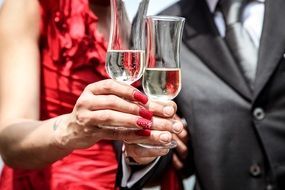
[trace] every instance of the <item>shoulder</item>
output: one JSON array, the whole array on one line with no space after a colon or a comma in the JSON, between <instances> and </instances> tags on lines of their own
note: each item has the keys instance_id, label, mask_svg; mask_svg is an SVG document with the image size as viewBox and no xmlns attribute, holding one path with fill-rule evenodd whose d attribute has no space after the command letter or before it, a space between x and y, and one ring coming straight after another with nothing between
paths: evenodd
<instances>
[{"instance_id":1,"label":"shoulder","mask_svg":"<svg viewBox=\"0 0 285 190\"><path fill-rule=\"evenodd\" d=\"M40 11L39 10L39 5L38 0L20 0L22 1L14 0L5 0L0 10L0 30L1 34L14 35L28 34L28 33L33 35L37 32L38 28Z\"/></svg>"},{"instance_id":2,"label":"shoulder","mask_svg":"<svg viewBox=\"0 0 285 190\"><path fill-rule=\"evenodd\" d=\"M160 15L164 15L181 16L185 16L189 14L192 10L196 3L202 0L181 0L170 6L158 14Z\"/></svg>"}]
</instances>

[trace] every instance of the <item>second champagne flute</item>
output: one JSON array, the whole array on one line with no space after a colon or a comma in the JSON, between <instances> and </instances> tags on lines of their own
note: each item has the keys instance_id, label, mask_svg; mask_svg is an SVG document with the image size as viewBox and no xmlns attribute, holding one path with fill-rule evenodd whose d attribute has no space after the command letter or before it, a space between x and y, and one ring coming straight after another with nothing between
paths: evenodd
<instances>
[{"instance_id":1,"label":"second champagne flute","mask_svg":"<svg viewBox=\"0 0 285 190\"><path fill-rule=\"evenodd\" d=\"M182 33L184 26L185 19L183 17L167 16L149 16L146 18L147 26L147 40L146 63L147 63L144 75L143 76L143 87L144 91L148 97L154 100L161 101L169 101L173 99L177 96L180 91L181 87L181 77L180 54L180 46L182 38ZM139 144L146 148L173 148L177 146L176 141L172 140L169 144L165 145L153 144Z\"/></svg>"}]
</instances>

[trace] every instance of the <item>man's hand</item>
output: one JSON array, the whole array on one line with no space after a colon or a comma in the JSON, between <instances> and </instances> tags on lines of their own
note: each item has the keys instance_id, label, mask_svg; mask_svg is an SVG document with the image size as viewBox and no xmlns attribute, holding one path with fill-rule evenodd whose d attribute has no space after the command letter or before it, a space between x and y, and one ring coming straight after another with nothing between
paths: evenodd
<instances>
[{"instance_id":1,"label":"man's hand","mask_svg":"<svg viewBox=\"0 0 285 190\"><path fill-rule=\"evenodd\" d=\"M169 151L169 149L158 149L144 148L139 145L135 144L125 144L125 147L123 151L126 158L130 157L131 158L138 164L141 165L146 165L150 163L156 159L157 157L166 155Z\"/></svg>"},{"instance_id":2,"label":"man's hand","mask_svg":"<svg viewBox=\"0 0 285 190\"><path fill-rule=\"evenodd\" d=\"M177 146L175 149L172 159L173 160L172 163L175 169L177 170L181 170L183 167L183 161L187 158L188 152L189 151L187 145L189 138L189 136L187 128L187 123L182 118L181 122L182 121L184 128L182 132L178 134L174 134L173 137L173 139L177 142ZM176 118L176 119L180 119L177 115Z\"/></svg>"},{"instance_id":3,"label":"man's hand","mask_svg":"<svg viewBox=\"0 0 285 190\"><path fill-rule=\"evenodd\" d=\"M126 142L125 145L123 152L126 157L130 157L138 164L142 165L146 165L150 163L156 159L157 157L166 155L169 151L169 149L145 148L144 148L139 145ZM187 155L187 148L186 144L188 136L187 137L187 132L184 127L181 132L181 129L183 125L182 121L178 117L174 116L176 117L172 117L172 127L173 129L176 124L179 129L178 131L172 131L172 138L177 141L177 149L179 156ZM157 128L154 130L152 130L152 134L162 134L166 132L167 131L162 131L168 128L162 127L161 128ZM157 135L157 136L156 142L162 141L161 137L163 137L161 135ZM177 166L181 165L177 155L176 154L177 159L174 159L178 161L175 161ZM169 143L171 139L170 138L168 143Z\"/></svg>"}]
</instances>

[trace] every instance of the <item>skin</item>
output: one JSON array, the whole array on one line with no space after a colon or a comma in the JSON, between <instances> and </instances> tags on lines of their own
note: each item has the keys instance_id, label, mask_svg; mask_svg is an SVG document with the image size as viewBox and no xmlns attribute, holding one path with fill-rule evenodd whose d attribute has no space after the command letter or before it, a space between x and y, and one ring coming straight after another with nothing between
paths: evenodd
<instances>
[{"instance_id":1,"label":"skin","mask_svg":"<svg viewBox=\"0 0 285 190\"><path fill-rule=\"evenodd\" d=\"M125 149L126 155L133 158L133 160L142 165L146 165L150 163L155 160L158 156L162 156L168 153L169 149L146 149L136 144L133 144L125 143ZM187 129L186 131L187 126L184 126L183 130L179 133L174 133L172 137L177 143L176 151L173 153L172 158L172 163L175 169L179 171L179 170L183 169L185 160L188 154L187 141L188 143L189 137ZM176 120L180 123L180 119L178 116L174 116Z\"/></svg>"},{"instance_id":2,"label":"skin","mask_svg":"<svg viewBox=\"0 0 285 190\"><path fill-rule=\"evenodd\" d=\"M188 126L185 124L183 129L180 133L176 134L173 135L173 139L177 142L177 145L176 150L172 157L172 163L175 169L179 171L179 170L183 169L184 165L185 162L188 154L188 149L187 144L189 140L189 135L187 130L186 130ZM179 120L181 119L177 116L175 116L177 120Z\"/></svg>"},{"instance_id":3,"label":"skin","mask_svg":"<svg viewBox=\"0 0 285 190\"><path fill-rule=\"evenodd\" d=\"M39 120L39 80L40 82L38 41L39 33L39 5L37 0L6 0L3 5L0 11L0 153L5 163L15 168L31 169L44 167L66 156L76 149L87 148L93 145L97 142L103 139L118 140L124 140L130 143L151 143L155 142L168 143L171 139L171 132L178 134L182 131L182 123L178 120L181 130L173 130L173 116L176 111L176 104L172 102L163 103L155 102L149 100L146 105L139 104L134 98L134 92L139 91L131 86L119 83L109 79L90 84L84 90L75 104L72 112L61 116L42 121ZM142 105L154 114L152 121L152 130L150 136L140 136L134 131L129 132L119 131L105 130L103 125L113 125L142 128L136 124L139 117L139 110ZM165 154L169 151L159 152L149 151L142 157L153 158ZM97 24L108 40L108 36L104 30L105 20L104 18ZM135 146L127 149L134 152L139 147ZM171 110L167 114L165 110ZM147 164L144 160L141 164ZM97 128L100 124L101 128Z\"/></svg>"},{"instance_id":4,"label":"skin","mask_svg":"<svg viewBox=\"0 0 285 190\"><path fill-rule=\"evenodd\" d=\"M137 163L142 164L148 164L154 160L159 156L162 156L168 153L169 150L165 149L166 150L160 149L146 149L139 146L135 144L125 143L125 150L126 154L134 159ZM185 128L188 126L184 126L183 130L179 133L173 134L173 138L177 143L176 151L172 157L172 163L177 170L181 170L183 167L183 163L188 154L187 143L189 139L188 131ZM91 9L94 11L99 18L106 18L99 20L99 26L98 30L104 34L108 34L109 28L110 30L110 25L105 23L110 23L110 10L109 6L111 1L101 0L89 0ZM176 121L181 119L177 116L175 116ZM105 35L105 39L109 39L107 35Z\"/></svg>"}]
</instances>

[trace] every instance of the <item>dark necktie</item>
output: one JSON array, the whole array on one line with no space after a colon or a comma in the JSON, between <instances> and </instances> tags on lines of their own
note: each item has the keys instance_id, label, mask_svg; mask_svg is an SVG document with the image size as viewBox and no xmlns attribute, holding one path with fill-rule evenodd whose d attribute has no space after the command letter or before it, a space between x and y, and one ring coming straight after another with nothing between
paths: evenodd
<instances>
[{"instance_id":1,"label":"dark necktie","mask_svg":"<svg viewBox=\"0 0 285 190\"><path fill-rule=\"evenodd\" d=\"M241 21L241 13L245 3L245 0L220 0L219 5L220 10L224 17L226 28L225 39L234 57L239 64L247 80L252 88L255 77L257 64L257 60L258 50L251 39L247 31L243 27Z\"/></svg>"}]
</instances>

